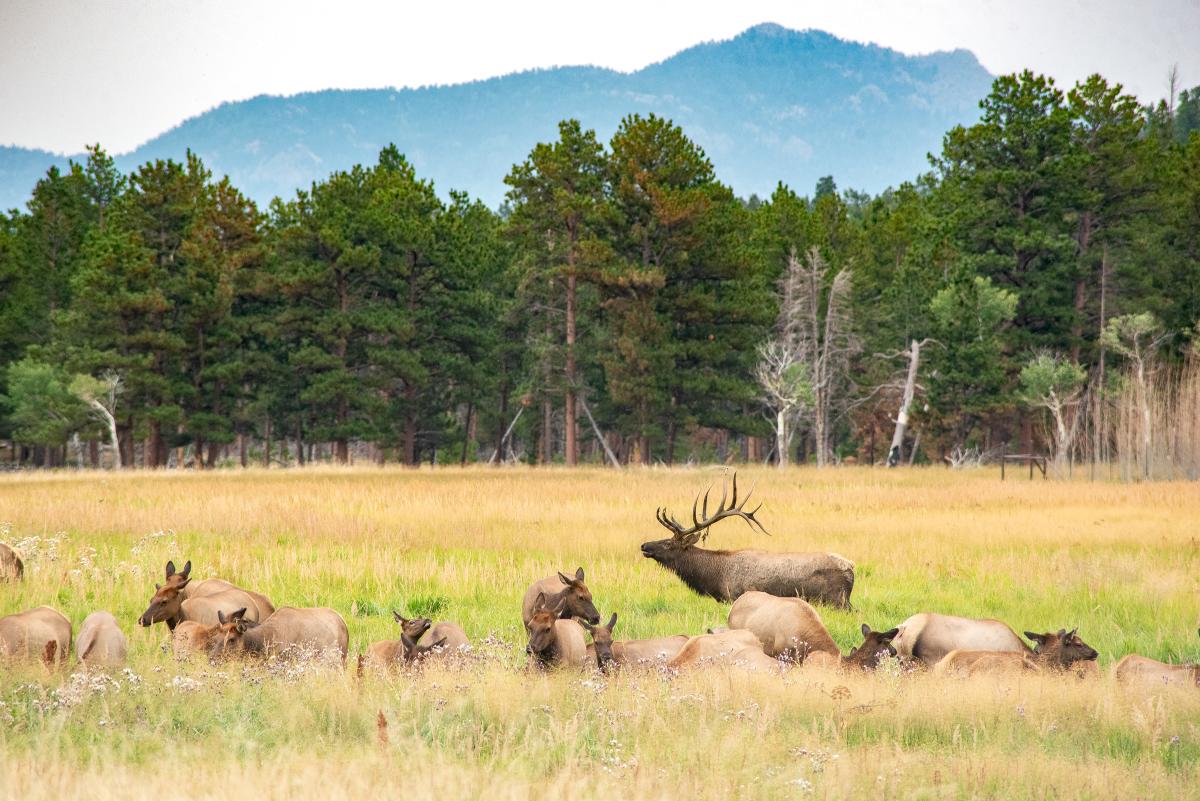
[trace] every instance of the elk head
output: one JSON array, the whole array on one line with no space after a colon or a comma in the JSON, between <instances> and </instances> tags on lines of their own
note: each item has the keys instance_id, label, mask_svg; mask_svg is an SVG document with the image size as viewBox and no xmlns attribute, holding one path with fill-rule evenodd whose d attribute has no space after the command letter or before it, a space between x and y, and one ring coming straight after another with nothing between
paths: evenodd
<instances>
[{"instance_id":1,"label":"elk head","mask_svg":"<svg viewBox=\"0 0 1200 801\"><path fill-rule=\"evenodd\" d=\"M615 664L612 652L613 640L612 636L618 615L614 612L605 626L594 625L586 622L582 625L592 636L598 668L606 672Z\"/></svg>"},{"instance_id":2,"label":"elk head","mask_svg":"<svg viewBox=\"0 0 1200 801\"><path fill-rule=\"evenodd\" d=\"M1067 668L1076 662L1094 660L1098 658L1098 652L1083 641L1077 635L1077 629L1073 629L1069 632L1061 628L1058 633L1036 634L1028 631L1024 633L1027 638L1036 643L1034 653L1045 663L1060 668Z\"/></svg>"},{"instance_id":3,"label":"elk head","mask_svg":"<svg viewBox=\"0 0 1200 801\"><path fill-rule=\"evenodd\" d=\"M896 650L890 642L899 634L899 628L894 628L885 632L873 631L865 622L861 627L861 631L864 638L863 644L852 649L844 661L846 665L860 668L864 670L875 670L883 654L892 657L898 655Z\"/></svg>"},{"instance_id":4,"label":"elk head","mask_svg":"<svg viewBox=\"0 0 1200 801\"><path fill-rule=\"evenodd\" d=\"M227 615L218 610L218 619L219 623L209 642L208 650L210 658L215 658L225 654L238 652L245 648L244 635L248 629L255 627L257 623L245 619L246 608L242 608Z\"/></svg>"},{"instance_id":5,"label":"elk head","mask_svg":"<svg viewBox=\"0 0 1200 801\"><path fill-rule=\"evenodd\" d=\"M447 638L443 636L436 641L425 645L419 645L417 641L406 633L402 633L401 638L404 649L404 662L409 663L415 662L423 658L428 653L444 646Z\"/></svg>"},{"instance_id":6,"label":"elk head","mask_svg":"<svg viewBox=\"0 0 1200 801\"><path fill-rule=\"evenodd\" d=\"M397 612L394 609L392 613L396 622L400 625L402 634L402 642L405 635L414 642L418 641L432 625L432 621L428 618L418 618L408 619L403 617Z\"/></svg>"},{"instance_id":7,"label":"elk head","mask_svg":"<svg viewBox=\"0 0 1200 801\"><path fill-rule=\"evenodd\" d=\"M672 533L669 538L642 543L641 549L644 557L653 559L665 566L670 566L683 554L708 536L710 527L721 520L732 517L739 517L754 529L768 533L755 516L762 504L747 512L745 507L753 491L747 492L739 503L736 473L732 477L732 496L728 492L728 487L723 484L721 499L711 517L707 514L711 487L694 500L692 511L693 525L686 527L663 508L659 508L656 513L656 520Z\"/></svg>"},{"instance_id":8,"label":"elk head","mask_svg":"<svg viewBox=\"0 0 1200 801\"><path fill-rule=\"evenodd\" d=\"M138 621L143 627L148 627L157 622L174 620L179 614L181 604L183 600L182 591L190 581L191 560L185 563L182 572L176 572L173 561L168 561L165 570L165 583L156 585L156 592L152 597L148 607Z\"/></svg>"},{"instance_id":9,"label":"elk head","mask_svg":"<svg viewBox=\"0 0 1200 801\"><path fill-rule=\"evenodd\" d=\"M540 658L552 648L556 640L555 624L566 605L565 597L549 607L545 593L539 593L535 602L531 619L526 625L528 636L528 652Z\"/></svg>"},{"instance_id":10,"label":"elk head","mask_svg":"<svg viewBox=\"0 0 1200 801\"><path fill-rule=\"evenodd\" d=\"M600 620L599 612L594 605L592 595L584 582L584 571L582 567L578 567L573 578L562 572L558 572L557 576L565 586L564 594L565 606L560 614L564 617L579 618L593 625L599 624Z\"/></svg>"}]
</instances>

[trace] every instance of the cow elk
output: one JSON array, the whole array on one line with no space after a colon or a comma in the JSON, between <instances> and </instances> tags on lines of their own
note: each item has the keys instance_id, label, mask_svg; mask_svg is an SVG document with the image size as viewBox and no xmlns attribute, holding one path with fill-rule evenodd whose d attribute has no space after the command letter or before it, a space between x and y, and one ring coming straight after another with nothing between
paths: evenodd
<instances>
[{"instance_id":1,"label":"cow elk","mask_svg":"<svg viewBox=\"0 0 1200 801\"><path fill-rule=\"evenodd\" d=\"M189 559L182 571L176 572L173 561L167 561L164 584L156 584L156 590L146 610L139 618L139 624L148 627L164 621L172 632L181 621L189 620L216 625L218 611L228 615L240 608L247 608L247 618L252 621L265 621L275 610L269 599L258 593L243 590L222 579L192 580L190 576L191 564Z\"/></svg>"},{"instance_id":2,"label":"cow elk","mask_svg":"<svg viewBox=\"0 0 1200 801\"><path fill-rule=\"evenodd\" d=\"M781 597L799 597L809 601L843 607L848 607L854 583L854 563L839 555L831 553L772 553L750 548L734 551L701 549L696 544L705 541L712 526L722 520L735 517L744 520L752 529L767 533L756 516L761 505L750 511L746 511L751 492L739 499L736 473L732 481L732 496L728 495L728 486L723 486L721 499L712 515L708 514L710 489L695 499L692 509L692 524L686 527L661 507L656 514L656 520L672 534L669 538L642 543L641 549L644 557L652 559L677 575L694 591L722 602L731 602L749 591L759 591Z\"/></svg>"},{"instance_id":3,"label":"cow elk","mask_svg":"<svg viewBox=\"0 0 1200 801\"><path fill-rule=\"evenodd\" d=\"M526 625L528 640L527 650L536 666L545 668L558 666L583 667L587 662L587 652L583 628L573 619L561 617L567 600L562 597L553 602L549 601L545 593L539 593L534 600L531 616Z\"/></svg>"},{"instance_id":4,"label":"cow elk","mask_svg":"<svg viewBox=\"0 0 1200 801\"><path fill-rule=\"evenodd\" d=\"M905 659L914 659L931 668L953 650L990 651L1002 651L1026 654L1033 653L1022 639L1005 623L992 619L977 619L931 613L919 613L908 618L898 626L899 634L891 641L899 656Z\"/></svg>"},{"instance_id":5,"label":"cow elk","mask_svg":"<svg viewBox=\"0 0 1200 801\"><path fill-rule=\"evenodd\" d=\"M24 566L21 559L14 549L4 543L0 543L0 581L18 581L23 578Z\"/></svg>"},{"instance_id":6,"label":"cow elk","mask_svg":"<svg viewBox=\"0 0 1200 801\"><path fill-rule=\"evenodd\" d=\"M1130 654L1121 659L1116 665L1115 674L1118 681L1129 683L1140 682L1148 684L1196 687L1200 687L1200 664L1174 664L1166 663L1136 654Z\"/></svg>"},{"instance_id":7,"label":"cow elk","mask_svg":"<svg viewBox=\"0 0 1200 801\"><path fill-rule=\"evenodd\" d=\"M127 641L114 616L106 611L94 611L86 617L80 627L76 641L76 650L79 661L89 666L118 667L125 664L128 650Z\"/></svg>"},{"instance_id":8,"label":"cow elk","mask_svg":"<svg viewBox=\"0 0 1200 801\"><path fill-rule=\"evenodd\" d=\"M697 667L707 665L724 665L754 671L780 672L782 663L764 653L758 637L748 630L734 629L689 638L677 654L666 665L672 668Z\"/></svg>"},{"instance_id":9,"label":"cow elk","mask_svg":"<svg viewBox=\"0 0 1200 801\"><path fill-rule=\"evenodd\" d=\"M1021 671L1040 672L1047 671L1056 672L1075 671L1081 676L1086 674L1078 667L1083 664L1094 663L1099 653L1081 640L1075 630L1060 629L1057 633L1039 634L1025 631L1025 636L1036 644L1032 651L979 650L955 649L938 661L934 667L934 672L940 675L972 675Z\"/></svg>"},{"instance_id":10,"label":"cow elk","mask_svg":"<svg viewBox=\"0 0 1200 801\"><path fill-rule=\"evenodd\" d=\"M579 566L573 578L562 572L535 582L527 589L522 602L522 618L524 624L528 624L534 612L534 606L539 594L544 594L548 605L554 606L561 600L563 604L561 614L561 618L579 618L593 625L600 624L600 615L593 602L592 594L584 582L584 570Z\"/></svg>"},{"instance_id":11,"label":"cow elk","mask_svg":"<svg viewBox=\"0 0 1200 801\"><path fill-rule=\"evenodd\" d=\"M246 617L247 609L240 609L229 615L218 611L219 629L209 642L210 657L244 653L257 656L284 655L299 648L311 648L322 652L335 650L344 661L348 647L348 630L344 619L334 610L327 608L303 608L281 607L263 623L255 623Z\"/></svg>"},{"instance_id":12,"label":"cow elk","mask_svg":"<svg viewBox=\"0 0 1200 801\"><path fill-rule=\"evenodd\" d=\"M6 616L0 618L0 657L18 660L40 660L51 666L57 663L65 663L69 657L72 634L70 620L52 607L42 606L34 609Z\"/></svg>"}]
</instances>

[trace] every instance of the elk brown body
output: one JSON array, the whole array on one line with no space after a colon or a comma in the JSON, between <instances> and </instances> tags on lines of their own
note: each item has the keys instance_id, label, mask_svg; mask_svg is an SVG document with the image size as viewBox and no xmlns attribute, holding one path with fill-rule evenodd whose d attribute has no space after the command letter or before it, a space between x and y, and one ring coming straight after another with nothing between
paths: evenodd
<instances>
[{"instance_id":1,"label":"elk brown body","mask_svg":"<svg viewBox=\"0 0 1200 801\"><path fill-rule=\"evenodd\" d=\"M534 664L541 667L584 667L587 663L587 650L583 628L575 620L562 618L561 614L566 602L562 597L556 603L548 603L545 593L539 593L535 599L532 616L526 624L528 635L528 651Z\"/></svg>"},{"instance_id":2,"label":"elk brown body","mask_svg":"<svg viewBox=\"0 0 1200 801\"><path fill-rule=\"evenodd\" d=\"M953 650L989 651L1003 651L1027 654L1033 653L1022 639L1005 623L992 619L977 619L931 613L919 613L907 619L897 627L899 631L892 643L900 657L915 659L932 667Z\"/></svg>"},{"instance_id":3,"label":"elk brown body","mask_svg":"<svg viewBox=\"0 0 1200 801\"><path fill-rule=\"evenodd\" d=\"M1025 636L1036 643L1033 651L1020 652L1008 651L954 649L934 665L934 673L941 675L960 675L971 676L983 674L1022 671L1062 671L1073 670L1078 663L1094 663L1099 654L1079 638L1075 630L1069 631L1062 629L1057 633L1038 634L1025 631Z\"/></svg>"},{"instance_id":4,"label":"elk brown body","mask_svg":"<svg viewBox=\"0 0 1200 801\"><path fill-rule=\"evenodd\" d=\"M841 658L840 649L828 632L816 610L808 602L796 597L784 598L757 591L742 594L733 604L728 615L728 628L749 630L759 639L763 651L769 656L801 663L812 652L823 652Z\"/></svg>"},{"instance_id":5,"label":"elk brown body","mask_svg":"<svg viewBox=\"0 0 1200 801\"><path fill-rule=\"evenodd\" d=\"M366 654L367 661L377 667L384 667L403 663L405 659L405 645L403 640L405 636L417 643L433 624L429 618L406 618L393 610L392 615L401 628L401 639L379 641L369 644Z\"/></svg>"},{"instance_id":6,"label":"elk brown body","mask_svg":"<svg viewBox=\"0 0 1200 801\"><path fill-rule=\"evenodd\" d=\"M30 659L46 661L50 663L65 663L69 657L72 634L71 622L58 611L48 606L41 606L33 609L0 618L0 656L20 660Z\"/></svg>"},{"instance_id":7,"label":"elk brown body","mask_svg":"<svg viewBox=\"0 0 1200 801\"><path fill-rule=\"evenodd\" d=\"M584 569L579 566L573 577L561 572L534 582L527 590L522 600L522 620L527 626L532 616L538 594L544 594L548 604L553 605L560 600L565 601L560 617L565 618L577 617L593 625L600 624L600 615L594 604L591 592L584 582Z\"/></svg>"},{"instance_id":8,"label":"elk brown body","mask_svg":"<svg viewBox=\"0 0 1200 801\"><path fill-rule=\"evenodd\" d=\"M1157 685L1167 685L1200 687L1200 664L1172 664L1135 654L1128 654L1116 664L1115 675L1118 681L1130 683L1141 682Z\"/></svg>"},{"instance_id":9,"label":"elk brown body","mask_svg":"<svg viewBox=\"0 0 1200 801\"><path fill-rule=\"evenodd\" d=\"M773 553L754 549L730 551L698 548L697 543L705 540L712 525L728 517L740 517L753 528L766 532L755 516L758 509L746 511L745 506L751 496L748 492L739 503L736 475L734 475L732 497L727 497L725 490L714 514L708 515L708 491L703 494L703 510L698 509L701 497L693 503L692 526L686 528L663 509L658 510L657 521L671 532L670 538L646 542L641 545L642 554L676 574L691 590L723 602L732 602L747 592L759 591L780 597L799 597L811 602L843 607L849 605L855 577L855 563L837 554L816 552Z\"/></svg>"},{"instance_id":10,"label":"elk brown body","mask_svg":"<svg viewBox=\"0 0 1200 801\"><path fill-rule=\"evenodd\" d=\"M896 628L882 632L872 630L865 622L860 628L864 639L862 644L853 648L846 656L839 653L834 655L824 651L813 652L804 661L805 666L832 668L844 671L849 670L871 671L878 667L881 655L896 656L896 651L891 642L898 632Z\"/></svg>"},{"instance_id":11,"label":"elk brown body","mask_svg":"<svg viewBox=\"0 0 1200 801\"><path fill-rule=\"evenodd\" d=\"M207 653L213 639L221 629L220 624L206 624L188 620L180 622L171 633L173 654L176 659L183 659L193 654Z\"/></svg>"},{"instance_id":12,"label":"elk brown body","mask_svg":"<svg viewBox=\"0 0 1200 801\"><path fill-rule=\"evenodd\" d=\"M613 663L619 666L642 666L664 665L677 655L690 638L688 635L674 635L665 637L620 641L613 641L611 645ZM595 645L589 643L587 647L589 664L597 661Z\"/></svg>"},{"instance_id":13,"label":"elk brown body","mask_svg":"<svg viewBox=\"0 0 1200 801\"><path fill-rule=\"evenodd\" d=\"M23 577L24 565L17 552L8 545L4 543L0 543L0 581L20 581Z\"/></svg>"},{"instance_id":14,"label":"elk brown body","mask_svg":"<svg viewBox=\"0 0 1200 801\"><path fill-rule=\"evenodd\" d=\"M112 614L106 611L94 611L86 617L80 627L76 641L76 651L79 661L89 665L106 666L123 666L127 659L128 646L126 637Z\"/></svg>"},{"instance_id":15,"label":"elk brown body","mask_svg":"<svg viewBox=\"0 0 1200 801\"><path fill-rule=\"evenodd\" d=\"M675 668L693 667L710 664L726 665L754 671L781 671L782 663L764 653L759 640L752 632L740 628L721 632L701 635L689 638L677 655L667 662L667 666Z\"/></svg>"},{"instance_id":16,"label":"elk brown body","mask_svg":"<svg viewBox=\"0 0 1200 801\"><path fill-rule=\"evenodd\" d=\"M281 607L263 623L255 623L246 618L246 610L238 610L228 616L219 612L219 630L209 643L209 656L243 653L261 656L285 654L290 649L308 647L320 650L336 650L344 661L348 648L348 628L343 618L334 610L322 607L312 608Z\"/></svg>"},{"instance_id":17,"label":"elk brown body","mask_svg":"<svg viewBox=\"0 0 1200 801\"><path fill-rule=\"evenodd\" d=\"M212 579L193 581L190 576L191 564L190 559L181 571L176 572L173 561L167 561L164 584L156 584L156 590L146 610L139 618L139 624L146 628L158 622L165 622L171 631L181 622L191 619L210 624L217 624L216 612L223 611L229 613L245 605L252 620L265 620L276 610L266 595L244 590L222 579ZM230 607L234 602L235 595L226 595L214 602L202 603L192 603L203 598L233 592L242 593L237 604Z\"/></svg>"}]
</instances>

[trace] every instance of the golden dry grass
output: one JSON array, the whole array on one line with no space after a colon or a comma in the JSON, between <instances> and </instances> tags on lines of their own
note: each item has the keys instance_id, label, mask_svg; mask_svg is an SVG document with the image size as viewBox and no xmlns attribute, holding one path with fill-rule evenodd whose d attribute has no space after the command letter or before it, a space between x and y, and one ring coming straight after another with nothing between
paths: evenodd
<instances>
[{"instance_id":1,"label":"golden dry grass","mask_svg":"<svg viewBox=\"0 0 1200 801\"><path fill-rule=\"evenodd\" d=\"M618 637L700 631L723 620L727 607L696 596L639 554L639 543L660 536L652 510L664 502L682 515L697 490L721 478L717 470L394 470L317 468L300 472L26 475L0 478L0 518L32 554L27 582L0 588L0 614L49 602L77 624L93 609L110 609L127 628L134 679L117 675L119 687L26 670L0 671L0 798L71 798L87 787L95 798L163 798L183 771L191 798L357 798L395 792L410 798L523 798L548 792L599 798L1178 798L1196 795L1195 761L1200 760L1200 693L1173 688L1123 688L1107 676L1087 683L1048 677L949 682L919 675L842 676L799 668L781 678L712 670L690 675L530 676L521 670L519 600L529 580L582 564L602 613L619 612ZM1101 654L1104 668L1130 650L1171 661L1200 657L1200 486L1000 481L992 472L841 470L742 471L762 499L770 540L732 522L716 528L710 546L837 551L858 563L853 612L822 610L833 636L848 649L862 621L883 629L924 610L997 617L1024 631L1074 626ZM387 611L392 606L460 622L474 639L493 638L484 656L459 670L356 680L350 674L177 664L162 652L165 630L133 628L167 559L193 560L197 576L219 575L266 593L278 604L333 606L350 624L352 651L396 634ZM382 709L388 722L388 745L380 746L375 718Z\"/></svg>"}]
</instances>

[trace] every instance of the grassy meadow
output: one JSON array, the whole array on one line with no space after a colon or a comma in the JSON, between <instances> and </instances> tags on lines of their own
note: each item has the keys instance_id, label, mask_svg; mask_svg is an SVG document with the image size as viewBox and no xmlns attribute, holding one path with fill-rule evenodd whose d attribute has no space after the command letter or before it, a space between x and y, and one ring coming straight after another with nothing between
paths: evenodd
<instances>
[{"instance_id":1,"label":"grassy meadow","mask_svg":"<svg viewBox=\"0 0 1200 801\"><path fill-rule=\"evenodd\" d=\"M664 672L530 674L525 671L519 601L530 580L582 565L602 616L618 611L617 638L690 633L724 622L728 607L695 595L639 552L639 543L666 535L653 519L660 504L683 516L696 492L721 479L717 469L316 469L192 474L29 474L0 477L0 540L16 544L26 561L25 582L0 585L0 615L47 603L63 611L76 626L94 609L113 611L130 639L130 668L105 676L0 666L0 799L155 798L185 790L188 798L338 799L397 792L407 799L575 795L586 798L1119 799L1200 797L1200 691L1121 687L1107 673L1129 651L1173 661L1200 660L1200 484L1000 481L997 471L744 469L745 486L755 483L769 539L734 520L716 526L707 546L836 551L858 564L852 611L820 610L843 650L858 644L861 622L886 630L919 610L1001 618L1020 631L1072 628L1101 653L1102 678L1086 681L1043 676L963 681L903 673L890 664L877 674L852 676L799 667L779 678L710 669L677 676ZM222 577L269 595L276 605L333 606L349 623L352 655L374 640L399 637L389 609L460 622L479 647L461 666L379 676L300 665L178 663L168 654L166 626L135 627L167 560L193 561L193 577Z\"/></svg>"}]
</instances>

